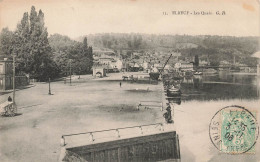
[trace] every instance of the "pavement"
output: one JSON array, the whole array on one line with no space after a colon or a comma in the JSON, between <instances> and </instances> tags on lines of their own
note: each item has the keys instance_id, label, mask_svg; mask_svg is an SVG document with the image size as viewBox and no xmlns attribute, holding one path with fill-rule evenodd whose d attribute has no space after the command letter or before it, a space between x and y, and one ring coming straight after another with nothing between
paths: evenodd
<instances>
[{"instance_id":1,"label":"pavement","mask_svg":"<svg viewBox=\"0 0 260 162\"><path fill-rule=\"evenodd\" d=\"M117 80L122 78L122 74L109 74L109 77L92 79L94 78L90 75L81 76L81 80L76 76L72 76L72 84L70 85L68 81L64 85L64 81L51 82L51 91L52 95L48 95L49 89L49 83L35 83L33 87L17 91L16 94L16 103L18 107L18 114L14 117L0 117L0 161L24 161L28 162L33 161L57 161L60 153L60 140L62 135L85 132L134 126L163 122L162 112L158 109L143 109L137 110L136 108L140 100L155 100L157 101L161 99L161 85L137 84ZM10 94L5 94L0 96L0 101L5 101ZM130 91L134 89L141 89L149 87L149 91ZM118 86L120 81L122 82L122 87Z\"/></svg>"},{"instance_id":2,"label":"pavement","mask_svg":"<svg viewBox=\"0 0 260 162\"><path fill-rule=\"evenodd\" d=\"M17 87L16 90L17 91L24 89L30 88L36 85L34 84L29 84L29 85ZM7 93L12 93L13 91L13 89L10 89L6 90L0 90L0 95L9 94Z\"/></svg>"},{"instance_id":3,"label":"pavement","mask_svg":"<svg viewBox=\"0 0 260 162\"><path fill-rule=\"evenodd\" d=\"M162 94L162 84L145 84L125 82L121 80L124 73L111 74L107 77L93 79L92 75L81 76L81 80L76 76L72 76L72 84L70 85L68 81L64 85L64 81L51 82L51 91L53 95L49 95L48 83L35 83L35 86L30 88L21 90L16 92L16 102L18 106L18 114L14 117L0 117L0 162L11 161L42 162L49 161L57 161L59 157L61 148L60 143L62 135L126 127L165 122L160 109L136 109L140 101L154 100L155 101L161 100L166 102ZM252 111L256 111L258 122L260 119L259 110L260 100L246 100L234 99L236 100L186 101L182 101L181 105L174 105L174 127L179 135L181 156L181 161L188 162L198 161L199 162L209 161L213 162L218 161L237 161L241 162L245 161L256 162L260 161L260 145L259 138L255 146L256 151L255 154L246 153L237 155L225 154L219 152L212 143L209 136L209 126L211 119L217 111L226 106L233 105L240 105ZM0 95L0 101L6 101L10 94ZM149 88L149 92L141 90ZM122 82L122 87L118 84Z\"/></svg>"}]
</instances>

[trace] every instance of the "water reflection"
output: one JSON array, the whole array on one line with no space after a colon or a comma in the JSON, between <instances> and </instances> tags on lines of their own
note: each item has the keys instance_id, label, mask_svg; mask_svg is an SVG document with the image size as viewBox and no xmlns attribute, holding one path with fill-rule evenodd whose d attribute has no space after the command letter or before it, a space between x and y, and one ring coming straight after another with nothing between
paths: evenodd
<instances>
[{"instance_id":1,"label":"water reflection","mask_svg":"<svg viewBox=\"0 0 260 162\"><path fill-rule=\"evenodd\" d=\"M205 161L234 161L238 159L242 159L242 161L259 161L259 157L253 155L249 156L238 155L239 158L225 154L219 155L219 152L214 146L209 139L208 126L213 115L218 111L225 106L234 105L248 106L250 108L258 108L259 103L260 85L260 76L255 75L223 72L212 75L198 75L191 78L184 78L181 84L181 89L182 93L181 98L168 98L169 102L174 103L173 107L173 119L176 126L176 129L180 137L180 147L186 149L181 149L181 153L182 161L190 161L190 155L194 155L195 159ZM259 149L259 143L254 147Z\"/></svg>"},{"instance_id":2,"label":"water reflection","mask_svg":"<svg viewBox=\"0 0 260 162\"><path fill-rule=\"evenodd\" d=\"M259 76L247 74L232 73L224 72L220 72L219 74L209 75L202 75L194 76L191 78L184 78L181 85L182 95L182 100L213 100L236 99L258 99L260 90L260 80Z\"/></svg>"},{"instance_id":3,"label":"water reflection","mask_svg":"<svg viewBox=\"0 0 260 162\"><path fill-rule=\"evenodd\" d=\"M256 87L257 91L257 96L259 96L260 90L260 76L256 76L256 80L255 84L257 88Z\"/></svg>"},{"instance_id":4,"label":"water reflection","mask_svg":"<svg viewBox=\"0 0 260 162\"><path fill-rule=\"evenodd\" d=\"M177 98L168 98L169 103L171 103L179 105L181 104L181 98L179 97L175 97Z\"/></svg>"}]
</instances>

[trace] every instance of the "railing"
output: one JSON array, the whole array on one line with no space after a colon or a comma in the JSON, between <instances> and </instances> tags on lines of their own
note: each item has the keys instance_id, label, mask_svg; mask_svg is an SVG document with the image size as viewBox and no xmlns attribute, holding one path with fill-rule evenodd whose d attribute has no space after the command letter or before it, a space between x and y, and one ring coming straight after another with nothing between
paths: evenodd
<instances>
[{"instance_id":1,"label":"railing","mask_svg":"<svg viewBox=\"0 0 260 162\"><path fill-rule=\"evenodd\" d=\"M156 108L160 108L161 111L163 111L163 103L160 101L140 101L138 106L137 107L138 111L142 105L143 106L146 108L150 108L152 107ZM156 103L158 104L155 104Z\"/></svg>"},{"instance_id":2,"label":"railing","mask_svg":"<svg viewBox=\"0 0 260 162\"><path fill-rule=\"evenodd\" d=\"M142 134L144 133L143 131L143 127L154 126L154 125L159 126L160 126L160 131L164 131L164 128L162 123L156 123L154 124L142 125L138 126L126 127L122 128L110 129L97 131L87 132L72 134L62 135L61 140L61 146L65 146L66 144L65 137L75 136L80 135L89 134L91 138L90 137L90 141L95 141L94 136L93 134L95 133L106 132L111 131L115 131L116 133L116 137L119 138L121 137L120 134L119 130L129 129L134 128L138 128L140 129L140 133Z\"/></svg>"}]
</instances>

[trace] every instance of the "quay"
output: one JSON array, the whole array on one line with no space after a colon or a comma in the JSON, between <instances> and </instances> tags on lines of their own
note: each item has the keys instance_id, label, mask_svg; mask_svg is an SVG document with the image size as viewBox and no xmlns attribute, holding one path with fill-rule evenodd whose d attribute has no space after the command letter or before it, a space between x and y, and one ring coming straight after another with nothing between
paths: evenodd
<instances>
[{"instance_id":1,"label":"quay","mask_svg":"<svg viewBox=\"0 0 260 162\"><path fill-rule=\"evenodd\" d=\"M171 125L165 125L161 123L154 124L138 126L106 130L93 132L89 132L69 135L63 135L61 140L61 144L63 145L59 161L102 161L164 161L162 160L180 161L180 149L178 136L175 131L173 131ZM66 142L65 138L67 139L68 137L72 138L73 136L81 141L79 145L75 145L75 139L73 144ZM99 134L106 135L96 139L94 135ZM87 136L91 138L89 138L83 138ZM81 139L86 139L84 140L80 140ZM82 137L75 137L80 136Z\"/></svg>"}]
</instances>

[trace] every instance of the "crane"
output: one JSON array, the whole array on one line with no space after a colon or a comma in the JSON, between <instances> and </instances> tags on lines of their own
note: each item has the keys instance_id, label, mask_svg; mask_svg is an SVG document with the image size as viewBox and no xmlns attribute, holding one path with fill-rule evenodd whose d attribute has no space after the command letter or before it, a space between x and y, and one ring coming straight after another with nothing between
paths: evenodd
<instances>
[{"instance_id":1,"label":"crane","mask_svg":"<svg viewBox=\"0 0 260 162\"><path fill-rule=\"evenodd\" d=\"M163 71L169 60L172 56L172 54L171 54L165 63L162 70L161 69L160 76Z\"/></svg>"}]
</instances>

